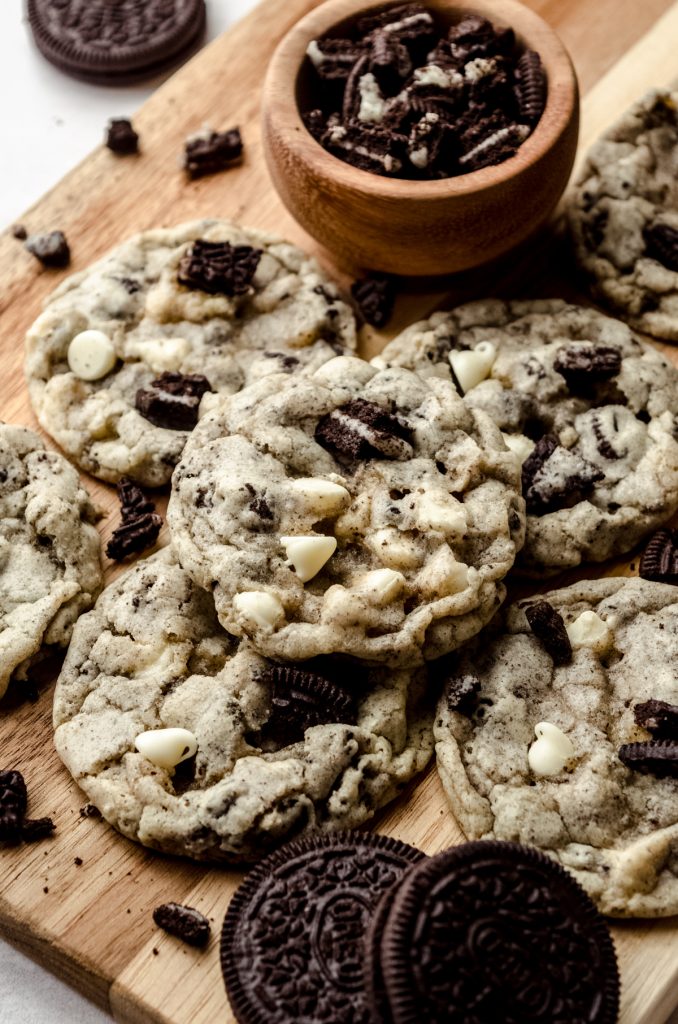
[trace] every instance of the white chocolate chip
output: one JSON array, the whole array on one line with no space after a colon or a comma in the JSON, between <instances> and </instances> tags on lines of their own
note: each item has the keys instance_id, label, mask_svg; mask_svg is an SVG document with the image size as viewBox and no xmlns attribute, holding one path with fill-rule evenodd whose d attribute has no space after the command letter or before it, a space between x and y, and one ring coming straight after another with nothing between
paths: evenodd
<instances>
[{"instance_id":1,"label":"white chocolate chip","mask_svg":"<svg viewBox=\"0 0 678 1024\"><path fill-rule=\"evenodd\" d=\"M261 627L275 627L284 616L284 609L282 604L276 596L262 591L249 591L236 594L233 599L233 605L236 611L251 622Z\"/></svg>"},{"instance_id":2,"label":"white chocolate chip","mask_svg":"<svg viewBox=\"0 0 678 1024\"><path fill-rule=\"evenodd\" d=\"M464 394L489 376L496 357L496 348L491 342L481 342L472 350L452 350L449 354L449 361L458 382Z\"/></svg>"},{"instance_id":3,"label":"white chocolate chip","mask_svg":"<svg viewBox=\"0 0 678 1024\"><path fill-rule=\"evenodd\" d=\"M421 545L394 527L385 527L365 536L365 544L375 555L383 565L396 569L410 569L419 567L424 560L424 552Z\"/></svg>"},{"instance_id":4,"label":"white chocolate chip","mask_svg":"<svg viewBox=\"0 0 678 1024\"><path fill-rule=\"evenodd\" d=\"M502 432L502 436L507 446L518 458L521 464L527 459L534 449L534 442L522 434L509 434Z\"/></svg>"},{"instance_id":5,"label":"white chocolate chip","mask_svg":"<svg viewBox=\"0 0 678 1024\"><path fill-rule=\"evenodd\" d=\"M358 583L360 590L367 593L374 603L378 605L386 604L395 598L401 591L405 583L405 578L401 573L388 568L383 568L367 572L359 578Z\"/></svg>"},{"instance_id":6,"label":"white chocolate chip","mask_svg":"<svg viewBox=\"0 0 678 1024\"><path fill-rule=\"evenodd\" d=\"M612 633L607 623L603 620L592 609L582 612L573 622L566 626L567 633L573 648L587 647L601 654L608 649L612 639Z\"/></svg>"},{"instance_id":7,"label":"white chocolate chip","mask_svg":"<svg viewBox=\"0 0 678 1024\"><path fill-rule=\"evenodd\" d=\"M135 746L137 751L154 764L163 769L173 768L196 753L198 745L195 735L187 729L181 728L165 728L142 732L135 738Z\"/></svg>"},{"instance_id":8,"label":"white chocolate chip","mask_svg":"<svg viewBox=\"0 0 678 1024\"><path fill-rule=\"evenodd\" d=\"M530 768L535 774L545 776L555 775L562 771L568 761L575 753L574 747L570 739L556 726L548 722L540 722L535 727L535 734L537 738L530 747L528 753L528 761Z\"/></svg>"},{"instance_id":9,"label":"white chocolate chip","mask_svg":"<svg viewBox=\"0 0 678 1024\"><path fill-rule=\"evenodd\" d=\"M108 374L115 366L117 357L113 346L107 335L100 330L90 329L79 333L71 341L68 348L67 358L70 369L79 378L86 381L99 380Z\"/></svg>"},{"instance_id":10,"label":"white chocolate chip","mask_svg":"<svg viewBox=\"0 0 678 1024\"><path fill-rule=\"evenodd\" d=\"M303 536L283 536L279 539L287 554L289 563L303 583L307 582L316 576L334 553L337 547L337 540L333 537L318 535L305 535Z\"/></svg>"},{"instance_id":11,"label":"white chocolate chip","mask_svg":"<svg viewBox=\"0 0 678 1024\"><path fill-rule=\"evenodd\" d=\"M358 114L358 120L362 122L382 122L384 115L385 101L375 76L369 72L360 77L358 85L360 97L360 102Z\"/></svg>"},{"instance_id":12,"label":"white chocolate chip","mask_svg":"<svg viewBox=\"0 0 678 1024\"><path fill-rule=\"evenodd\" d=\"M429 529L440 531L446 534L463 535L467 528L467 517L464 505L446 491L429 489L418 499L416 514L418 528L425 530Z\"/></svg>"},{"instance_id":13,"label":"white chocolate chip","mask_svg":"<svg viewBox=\"0 0 678 1024\"><path fill-rule=\"evenodd\" d=\"M307 510L322 516L338 514L350 501L350 494L346 488L331 481L319 478L300 478L291 482L290 486L294 493Z\"/></svg>"},{"instance_id":14,"label":"white chocolate chip","mask_svg":"<svg viewBox=\"0 0 678 1024\"><path fill-rule=\"evenodd\" d=\"M383 370L387 368L388 365L385 359L381 355L377 355L370 360L370 365L374 367L379 370Z\"/></svg>"}]
</instances>

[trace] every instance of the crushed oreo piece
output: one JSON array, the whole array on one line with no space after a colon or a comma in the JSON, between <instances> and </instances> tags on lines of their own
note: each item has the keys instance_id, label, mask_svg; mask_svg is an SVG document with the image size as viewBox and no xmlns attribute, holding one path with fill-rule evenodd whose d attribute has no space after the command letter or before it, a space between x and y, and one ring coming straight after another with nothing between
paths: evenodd
<instances>
[{"instance_id":1,"label":"crushed oreo piece","mask_svg":"<svg viewBox=\"0 0 678 1024\"><path fill-rule=\"evenodd\" d=\"M384 176L396 176L401 169L407 154L407 137L380 127L359 123L328 126L321 138L321 143L330 152L343 159L354 167Z\"/></svg>"},{"instance_id":2,"label":"crushed oreo piece","mask_svg":"<svg viewBox=\"0 0 678 1024\"><path fill-rule=\"evenodd\" d=\"M397 92L412 70L412 61L405 45L391 34L378 30L373 34L371 48L369 54L369 71L373 74L384 94L391 94Z\"/></svg>"},{"instance_id":3,"label":"crushed oreo piece","mask_svg":"<svg viewBox=\"0 0 678 1024\"><path fill-rule=\"evenodd\" d=\"M616 460L622 457L622 453L618 452L614 447L605 429L614 431L613 436L618 436L618 418L614 409L609 409L611 422L606 423L606 419L599 413L594 413L591 421L592 429L598 451L605 458L609 460Z\"/></svg>"},{"instance_id":4,"label":"crushed oreo piece","mask_svg":"<svg viewBox=\"0 0 678 1024\"><path fill-rule=\"evenodd\" d=\"M530 125L535 125L539 120L543 112L546 100L546 79L542 63L538 53L532 50L527 50L521 56L517 63L514 75L515 81L515 92L521 120Z\"/></svg>"},{"instance_id":5,"label":"crushed oreo piece","mask_svg":"<svg viewBox=\"0 0 678 1024\"><path fill-rule=\"evenodd\" d=\"M540 600L525 607L525 614L531 630L557 666L568 664L572 658L572 646L562 616L550 603L544 600Z\"/></svg>"},{"instance_id":6,"label":"crushed oreo piece","mask_svg":"<svg viewBox=\"0 0 678 1024\"><path fill-rule=\"evenodd\" d=\"M11 226L10 231L13 237L18 240L23 241L27 240L28 234L27 230L23 224L15 224Z\"/></svg>"},{"instance_id":7,"label":"crushed oreo piece","mask_svg":"<svg viewBox=\"0 0 678 1024\"><path fill-rule=\"evenodd\" d=\"M535 447L522 466L522 488L529 514L541 515L564 508L569 508L586 498L593 488L594 484L604 478L603 472L575 453L561 446L554 435L547 434L540 438Z\"/></svg>"},{"instance_id":8,"label":"crushed oreo piece","mask_svg":"<svg viewBox=\"0 0 678 1024\"><path fill-rule=\"evenodd\" d=\"M207 378L199 374L186 375L171 371L164 373L152 382L149 387L137 390L135 400L135 407L146 420L161 428L190 431L196 426L201 398L205 393L212 390Z\"/></svg>"},{"instance_id":9,"label":"crushed oreo piece","mask_svg":"<svg viewBox=\"0 0 678 1024\"><path fill-rule=\"evenodd\" d=\"M327 117L321 109L317 108L303 114L303 121L310 134L319 142L327 126Z\"/></svg>"},{"instance_id":10,"label":"crushed oreo piece","mask_svg":"<svg viewBox=\"0 0 678 1024\"><path fill-rule=\"evenodd\" d=\"M261 679L271 685L271 715L266 727L268 732L287 743L302 737L307 728L330 723L355 724L358 715L353 695L338 683L298 665L272 665L262 674Z\"/></svg>"},{"instance_id":11,"label":"crushed oreo piece","mask_svg":"<svg viewBox=\"0 0 678 1024\"><path fill-rule=\"evenodd\" d=\"M210 936L210 925L208 919L201 913L193 908L171 902L158 906L153 912L153 920L157 926L188 944L195 947L203 947L208 943Z\"/></svg>"},{"instance_id":12,"label":"crushed oreo piece","mask_svg":"<svg viewBox=\"0 0 678 1024\"><path fill-rule=\"evenodd\" d=\"M314 438L322 447L354 459L384 458L398 460L410 459L412 452L412 431L407 424L375 403L358 398L349 402L321 418L316 427Z\"/></svg>"},{"instance_id":13,"label":"crushed oreo piece","mask_svg":"<svg viewBox=\"0 0 678 1024\"><path fill-rule=\"evenodd\" d=\"M27 790L25 782L21 773L15 770L0 770L0 841L15 845L20 842L23 822L27 806Z\"/></svg>"},{"instance_id":14,"label":"crushed oreo piece","mask_svg":"<svg viewBox=\"0 0 678 1024\"><path fill-rule=\"evenodd\" d=\"M478 677L469 673L452 676L447 682L445 688L445 693L448 709L464 715L470 715L475 708L476 700L481 688L481 683Z\"/></svg>"},{"instance_id":15,"label":"crushed oreo piece","mask_svg":"<svg viewBox=\"0 0 678 1024\"><path fill-rule=\"evenodd\" d=\"M637 704L633 708L635 723L651 732L654 738L671 739L678 740L678 706L660 700L653 699Z\"/></svg>"},{"instance_id":16,"label":"crushed oreo piece","mask_svg":"<svg viewBox=\"0 0 678 1024\"><path fill-rule=\"evenodd\" d=\"M242 295L248 292L262 254L261 250L245 245L233 246L228 242L213 242L198 238L190 247L182 258L178 270L178 281L187 287L213 294L224 294L228 296Z\"/></svg>"},{"instance_id":17,"label":"crushed oreo piece","mask_svg":"<svg viewBox=\"0 0 678 1024\"><path fill-rule=\"evenodd\" d=\"M661 778L669 777L678 779L678 741L671 739L663 739L621 745L617 754L624 765L631 770Z\"/></svg>"},{"instance_id":18,"label":"crushed oreo piece","mask_svg":"<svg viewBox=\"0 0 678 1024\"><path fill-rule=\"evenodd\" d=\"M346 123L356 119L361 120L360 116L362 99L361 94L362 76L368 73L368 55L363 55L356 63L350 73L345 86L342 107L342 117Z\"/></svg>"},{"instance_id":19,"label":"crushed oreo piece","mask_svg":"<svg viewBox=\"0 0 678 1024\"><path fill-rule=\"evenodd\" d=\"M37 819L25 819L23 823L22 834L23 841L30 842L38 841L52 835L56 828L54 821L49 816Z\"/></svg>"},{"instance_id":20,"label":"crushed oreo piece","mask_svg":"<svg viewBox=\"0 0 678 1024\"><path fill-rule=\"evenodd\" d=\"M384 327L388 322L392 313L396 298L395 279L388 275L374 273L354 282L351 286L351 294L359 309L365 321L369 324L378 328Z\"/></svg>"},{"instance_id":21,"label":"crushed oreo piece","mask_svg":"<svg viewBox=\"0 0 678 1024\"><path fill-rule=\"evenodd\" d=\"M25 248L41 262L44 266L52 268L65 268L70 262L70 249L63 231L57 230L44 234L34 234L29 236L25 242Z\"/></svg>"},{"instance_id":22,"label":"crushed oreo piece","mask_svg":"<svg viewBox=\"0 0 678 1024\"><path fill-rule=\"evenodd\" d=\"M416 3L405 3L394 5L375 14L362 16L357 23L357 32L369 39L373 33L382 32L408 44L411 49L415 49L429 46L434 37L435 27L432 15L423 4Z\"/></svg>"},{"instance_id":23,"label":"crushed oreo piece","mask_svg":"<svg viewBox=\"0 0 678 1024\"><path fill-rule=\"evenodd\" d=\"M616 346L571 344L560 347L554 361L554 369L565 378L569 389L575 394L588 393L596 382L609 380L620 372L622 359L621 351Z\"/></svg>"},{"instance_id":24,"label":"crushed oreo piece","mask_svg":"<svg viewBox=\"0 0 678 1024\"><path fill-rule=\"evenodd\" d=\"M678 530L664 528L659 530L653 535L642 554L639 567L639 576L647 580L664 583L678 585Z\"/></svg>"},{"instance_id":25,"label":"crushed oreo piece","mask_svg":"<svg viewBox=\"0 0 678 1024\"><path fill-rule=\"evenodd\" d=\"M338 38L326 38L313 41L309 46L307 53L321 79L332 81L346 80L355 64L365 52L366 48L364 43Z\"/></svg>"},{"instance_id":26,"label":"crushed oreo piece","mask_svg":"<svg viewBox=\"0 0 678 1024\"><path fill-rule=\"evenodd\" d=\"M489 117L481 120L466 131L460 139L464 151L458 162L464 173L499 164L514 155L529 133L529 129L524 125L516 123L501 124L504 118Z\"/></svg>"},{"instance_id":27,"label":"crushed oreo piece","mask_svg":"<svg viewBox=\"0 0 678 1024\"><path fill-rule=\"evenodd\" d=\"M678 273L678 229L665 224L655 223L646 227L643 232L643 236L646 247L646 254L659 262L668 269Z\"/></svg>"},{"instance_id":28,"label":"crushed oreo piece","mask_svg":"<svg viewBox=\"0 0 678 1024\"><path fill-rule=\"evenodd\" d=\"M222 132L213 131L187 139L185 143L184 167L190 178L194 179L219 172L229 168L241 160L243 152L243 143L239 128L235 128Z\"/></svg>"},{"instance_id":29,"label":"crushed oreo piece","mask_svg":"<svg viewBox=\"0 0 678 1024\"><path fill-rule=\"evenodd\" d=\"M140 552L155 544L162 525L162 518L155 511L155 505L132 480L123 476L117 486L118 495L121 505L121 525L115 529L106 547L107 556L116 561L121 561L133 554Z\"/></svg>"},{"instance_id":30,"label":"crushed oreo piece","mask_svg":"<svg viewBox=\"0 0 678 1024\"><path fill-rule=\"evenodd\" d=\"M113 152L124 155L131 154L138 152L138 147L139 137L130 120L126 118L115 118L109 120L106 132L105 145Z\"/></svg>"}]
</instances>

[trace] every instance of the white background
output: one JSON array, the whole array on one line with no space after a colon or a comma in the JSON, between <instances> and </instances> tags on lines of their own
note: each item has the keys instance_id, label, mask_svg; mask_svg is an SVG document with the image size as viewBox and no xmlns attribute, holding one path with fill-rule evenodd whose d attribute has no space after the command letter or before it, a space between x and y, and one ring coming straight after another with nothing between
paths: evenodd
<instances>
[{"instance_id":1,"label":"white background","mask_svg":"<svg viewBox=\"0 0 678 1024\"><path fill-rule=\"evenodd\" d=\"M100 143L109 116L131 116L163 79L131 87L109 87L89 85L68 77L43 59L33 44L25 21L22 0L0 0L0 230L20 219L22 214L92 149ZM0 939L0 1024L108 1024L113 1019ZM208 14L207 42L255 6L256 0L207 0Z\"/></svg>"}]
</instances>

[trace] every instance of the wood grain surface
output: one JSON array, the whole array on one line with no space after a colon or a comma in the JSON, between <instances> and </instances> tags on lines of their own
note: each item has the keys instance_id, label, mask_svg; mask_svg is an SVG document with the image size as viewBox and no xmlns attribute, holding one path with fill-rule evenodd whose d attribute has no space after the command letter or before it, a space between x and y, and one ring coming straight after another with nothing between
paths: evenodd
<instances>
[{"instance_id":1,"label":"wood grain surface","mask_svg":"<svg viewBox=\"0 0 678 1024\"><path fill-rule=\"evenodd\" d=\"M233 1024L217 963L220 921L241 875L153 854L119 836L103 822L79 816L84 799L58 760L51 741L51 686L48 673L37 703L17 705L10 697L0 704L0 762L23 769L29 786L31 816L52 815L59 826L54 840L2 851L0 858L0 932L112 1012L116 1020L137 1024ZM312 0L266 0L253 13L202 52L152 96L134 120L143 142L140 156L121 159L102 148L94 152L21 219L30 231L64 229L72 245L72 270L78 270L135 231L207 215L224 216L280 233L316 252L317 248L283 209L268 180L261 153L258 123L259 96L265 65L277 41L297 19L315 6ZM675 51L678 40L678 3L660 0L528 0L559 33L574 58L583 92L581 150L649 86L667 84L676 73ZM549 293L574 299L578 293L555 222L553 228L505 264L449 280L405 282L388 335L439 305L497 292L525 296ZM0 238L0 350L2 354L2 419L35 427L22 374L23 336L45 297L65 274L43 269L7 231ZM670 920L652 923L621 923L613 926L623 980L621 1024L661 1024L678 1002L678 925ZM433 770L377 819L376 828L433 852L463 839L446 803ZM205 122L218 129L240 124L248 150L244 166L211 178L188 183L177 165L185 136ZM154 905L169 900L187 903L205 912L213 920L213 938L206 952L196 952L158 931L150 918ZM117 520L114 489L86 480L105 513L101 532L106 540ZM361 351L368 356L379 350L387 335L366 331ZM345 285L355 267L333 266L326 253L317 254ZM605 566L605 573L628 571L626 562Z\"/></svg>"}]
</instances>

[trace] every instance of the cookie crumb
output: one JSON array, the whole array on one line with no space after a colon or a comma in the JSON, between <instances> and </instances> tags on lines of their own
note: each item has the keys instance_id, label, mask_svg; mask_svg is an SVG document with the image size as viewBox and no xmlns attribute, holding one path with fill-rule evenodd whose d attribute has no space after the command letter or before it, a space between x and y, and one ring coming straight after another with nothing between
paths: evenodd
<instances>
[{"instance_id":1,"label":"cookie crumb","mask_svg":"<svg viewBox=\"0 0 678 1024\"><path fill-rule=\"evenodd\" d=\"M27 230L23 224L15 224L10 227L10 232L14 238L21 241L25 241L28 236Z\"/></svg>"},{"instance_id":2,"label":"cookie crumb","mask_svg":"<svg viewBox=\"0 0 678 1024\"><path fill-rule=\"evenodd\" d=\"M210 935L210 927L208 919L198 911L193 908L170 902L159 906L153 912L153 920L157 926L190 945L197 947L204 947L208 942Z\"/></svg>"},{"instance_id":3,"label":"cookie crumb","mask_svg":"<svg viewBox=\"0 0 678 1024\"><path fill-rule=\"evenodd\" d=\"M213 174L226 169L241 161L243 153L243 142L238 126L219 133L209 129L188 138L185 143L184 160L184 168L191 179Z\"/></svg>"},{"instance_id":4,"label":"cookie crumb","mask_svg":"<svg viewBox=\"0 0 678 1024\"><path fill-rule=\"evenodd\" d=\"M131 121L126 118L113 118L108 121L105 140L105 145L116 154L125 155L133 154L138 152L138 144L139 138L138 134L134 129Z\"/></svg>"},{"instance_id":5,"label":"cookie crumb","mask_svg":"<svg viewBox=\"0 0 678 1024\"><path fill-rule=\"evenodd\" d=\"M45 266L51 268L64 268L70 264L70 249L66 237L62 231L56 230L49 233L29 235L25 243L25 248Z\"/></svg>"},{"instance_id":6,"label":"cookie crumb","mask_svg":"<svg viewBox=\"0 0 678 1024\"><path fill-rule=\"evenodd\" d=\"M89 818L100 819L102 815L98 808L94 805L89 803L80 808L79 813L82 818Z\"/></svg>"},{"instance_id":7,"label":"cookie crumb","mask_svg":"<svg viewBox=\"0 0 678 1024\"><path fill-rule=\"evenodd\" d=\"M75 866L80 867L83 863L83 859L78 856L74 857L74 862Z\"/></svg>"}]
</instances>

